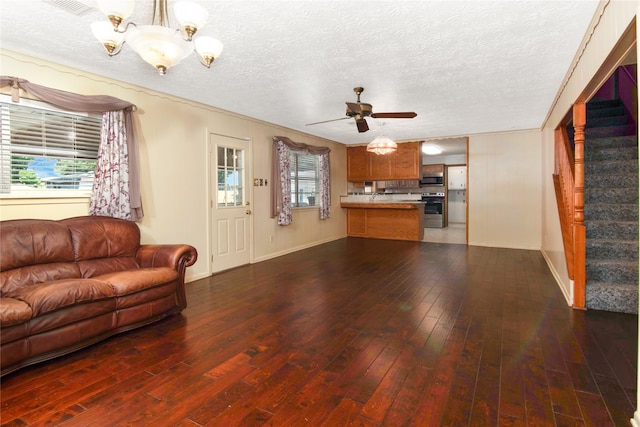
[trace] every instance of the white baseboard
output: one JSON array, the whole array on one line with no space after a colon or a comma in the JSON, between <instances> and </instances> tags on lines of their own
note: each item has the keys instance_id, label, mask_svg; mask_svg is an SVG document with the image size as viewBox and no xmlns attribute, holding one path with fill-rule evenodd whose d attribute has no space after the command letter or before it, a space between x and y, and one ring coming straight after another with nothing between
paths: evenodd
<instances>
[{"instance_id":1,"label":"white baseboard","mask_svg":"<svg viewBox=\"0 0 640 427\"><path fill-rule=\"evenodd\" d=\"M632 426L635 427L640 427L640 414L637 410L634 414L634 416L630 421Z\"/></svg>"},{"instance_id":2,"label":"white baseboard","mask_svg":"<svg viewBox=\"0 0 640 427\"><path fill-rule=\"evenodd\" d=\"M347 236L342 236L340 237L333 237L317 241L307 244L295 247L289 248L285 250L273 253L260 257L255 258L252 263L256 263L279 257L288 254L313 247L319 245L337 240L342 239Z\"/></svg>"},{"instance_id":3,"label":"white baseboard","mask_svg":"<svg viewBox=\"0 0 640 427\"><path fill-rule=\"evenodd\" d=\"M507 249L526 250L530 250L539 251L541 247L537 246L523 246L509 245L491 244L484 242L467 241L467 246L473 246L493 248Z\"/></svg>"},{"instance_id":4,"label":"white baseboard","mask_svg":"<svg viewBox=\"0 0 640 427\"><path fill-rule=\"evenodd\" d=\"M202 273L191 275L187 274L185 278L185 283L188 283L205 278L210 276L211 275L206 272L203 273Z\"/></svg>"},{"instance_id":5,"label":"white baseboard","mask_svg":"<svg viewBox=\"0 0 640 427\"><path fill-rule=\"evenodd\" d=\"M541 252L553 276L556 281L558 286L563 294L568 305L571 306L573 305L573 299L572 292L564 287L561 279L560 278L559 274L552 263L545 251L541 249ZM569 286L573 286L572 280Z\"/></svg>"}]
</instances>

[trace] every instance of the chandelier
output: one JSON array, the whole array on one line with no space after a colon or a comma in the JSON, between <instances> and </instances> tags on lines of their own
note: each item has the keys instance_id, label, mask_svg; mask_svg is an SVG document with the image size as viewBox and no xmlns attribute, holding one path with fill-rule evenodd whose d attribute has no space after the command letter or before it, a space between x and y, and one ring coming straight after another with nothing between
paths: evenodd
<instances>
[{"instance_id":1,"label":"chandelier","mask_svg":"<svg viewBox=\"0 0 640 427\"><path fill-rule=\"evenodd\" d=\"M384 122L381 125L381 135L377 136L374 140L367 145L367 151L372 152L378 155L383 155L391 153L397 150L397 146L396 142L384 135Z\"/></svg>"},{"instance_id":2,"label":"chandelier","mask_svg":"<svg viewBox=\"0 0 640 427\"><path fill-rule=\"evenodd\" d=\"M206 9L197 3L189 1L177 1L172 3L174 13L179 23L179 28L171 28L168 17L167 0L153 0L153 17L150 25L141 25L131 22L121 25L132 14L135 4L135 0L97 0L99 9L106 15L109 21L94 22L91 26L93 34L103 45L110 57L118 54L126 42L147 62L156 68L161 75L165 75L167 69L177 64L195 50L201 63L208 68L214 60L219 57L223 49L223 44L213 37L203 36L193 39L194 34L205 24L208 17Z\"/></svg>"}]
</instances>

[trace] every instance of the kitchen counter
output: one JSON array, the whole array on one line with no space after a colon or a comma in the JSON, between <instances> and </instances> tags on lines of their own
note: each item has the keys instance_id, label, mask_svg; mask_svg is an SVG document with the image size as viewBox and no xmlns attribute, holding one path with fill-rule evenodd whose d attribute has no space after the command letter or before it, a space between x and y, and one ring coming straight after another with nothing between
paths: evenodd
<instances>
[{"instance_id":1,"label":"kitchen counter","mask_svg":"<svg viewBox=\"0 0 640 427\"><path fill-rule=\"evenodd\" d=\"M359 237L400 240L422 241L424 237L424 203L420 200L405 200L389 198L377 200L368 198L359 198L350 196L341 200L341 207L347 209L347 235L354 237Z\"/></svg>"},{"instance_id":2,"label":"kitchen counter","mask_svg":"<svg viewBox=\"0 0 640 427\"><path fill-rule=\"evenodd\" d=\"M415 209L424 206L424 202L418 201L386 201L384 200L378 201L374 201L364 202L341 202L341 207L346 208L358 208L381 209Z\"/></svg>"}]
</instances>

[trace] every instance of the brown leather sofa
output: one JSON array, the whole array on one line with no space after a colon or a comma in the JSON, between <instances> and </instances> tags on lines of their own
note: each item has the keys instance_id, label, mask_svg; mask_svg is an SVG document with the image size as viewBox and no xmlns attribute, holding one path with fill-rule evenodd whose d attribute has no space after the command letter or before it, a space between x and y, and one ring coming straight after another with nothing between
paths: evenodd
<instances>
[{"instance_id":1,"label":"brown leather sofa","mask_svg":"<svg viewBox=\"0 0 640 427\"><path fill-rule=\"evenodd\" d=\"M192 246L180 244L170 245L140 245L140 230L134 222L107 217L85 216L56 221L31 219L0 221L0 377L25 366L66 354L97 342L115 334L149 324L184 309L187 304L184 288L185 268L194 264L198 254Z\"/></svg>"}]
</instances>

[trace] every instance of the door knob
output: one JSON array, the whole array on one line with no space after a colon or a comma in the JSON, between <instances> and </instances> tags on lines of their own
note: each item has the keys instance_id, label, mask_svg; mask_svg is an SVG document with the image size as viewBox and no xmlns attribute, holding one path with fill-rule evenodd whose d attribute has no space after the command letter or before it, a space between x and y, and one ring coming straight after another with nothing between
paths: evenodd
<instances>
[{"instance_id":1,"label":"door knob","mask_svg":"<svg viewBox=\"0 0 640 427\"><path fill-rule=\"evenodd\" d=\"M250 215L251 214L251 210L249 209L247 209L246 212L247 215Z\"/></svg>"}]
</instances>

